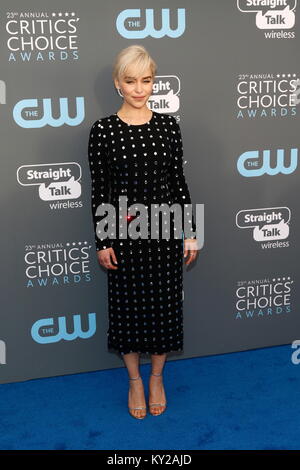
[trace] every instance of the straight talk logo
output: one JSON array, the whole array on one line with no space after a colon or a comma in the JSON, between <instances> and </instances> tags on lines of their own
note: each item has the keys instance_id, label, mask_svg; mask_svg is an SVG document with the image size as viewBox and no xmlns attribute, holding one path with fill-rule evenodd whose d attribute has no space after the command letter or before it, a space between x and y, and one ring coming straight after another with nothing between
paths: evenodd
<instances>
[{"instance_id":1,"label":"straight talk logo","mask_svg":"<svg viewBox=\"0 0 300 470\"><path fill-rule=\"evenodd\" d=\"M273 38L280 39L282 38L287 39L291 39L295 37L294 32L288 32L284 30L293 29L295 25L295 12L297 4L297 0L237 0L237 6L241 13L251 13L255 15L255 22L258 29L265 30L265 39Z\"/></svg>"}]
</instances>

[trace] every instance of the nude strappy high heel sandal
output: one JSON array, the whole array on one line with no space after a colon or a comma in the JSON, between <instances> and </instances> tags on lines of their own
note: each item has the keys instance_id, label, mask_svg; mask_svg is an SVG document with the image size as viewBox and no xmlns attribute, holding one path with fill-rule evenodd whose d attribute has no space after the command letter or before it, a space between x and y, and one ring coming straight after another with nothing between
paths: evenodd
<instances>
[{"instance_id":1,"label":"nude strappy high heel sandal","mask_svg":"<svg viewBox=\"0 0 300 470\"><path fill-rule=\"evenodd\" d=\"M146 414L143 416L136 416L132 413L130 411L131 410L143 409L147 409L147 407L141 406L137 407L128 407L129 411L129 413L131 416L137 419L143 419L145 418L147 414ZM135 378L129 378L129 380L136 380L142 377L140 376L139 376Z\"/></svg>"},{"instance_id":2,"label":"nude strappy high heel sandal","mask_svg":"<svg viewBox=\"0 0 300 470\"><path fill-rule=\"evenodd\" d=\"M149 410L152 416L158 416L160 415L166 410L167 402L163 403L149 403ZM152 413L151 411L151 407L155 407L160 406L166 407L159 413ZM163 374L157 374L151 373L151 375L157 376L161 376Z\"/></svg>"}]
</instances>

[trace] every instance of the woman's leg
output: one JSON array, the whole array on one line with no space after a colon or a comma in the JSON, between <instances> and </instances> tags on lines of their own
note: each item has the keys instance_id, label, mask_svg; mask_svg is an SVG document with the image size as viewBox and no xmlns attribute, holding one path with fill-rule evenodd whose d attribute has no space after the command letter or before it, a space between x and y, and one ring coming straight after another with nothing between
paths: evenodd
<instances>
[{"instance_id":1,"label":"woman's leg","mask_svg":"<svg viewBox=\"0 0 300 470\"><path fill-rule=\"evenodd\" d=\"M166 360L167 354L165 353L160 355L156 354L151 355L152 367L152 372L156 374L161 374L163 370L164 365Z\"/></svg>"},{"instance_id":2,"label":"woman's leg","mask_svg":"<svg viewBox=\"0 0 300 470\"><path fill-rule=\"evenodd\" d=\"M128 372L130 378L134 378L138 376L140 372L139 371L139 353L134 352L134 353L123 354L122 356L126 365Z\"/></svg>"},{"instance_id":3,"label":"woman's leg","mask_svg":"<svg viewBox=\"0 0 300 470\"><path fill-rule=\"evenodd\" d=\"M155 374L161 374L160 376L154 375L151 374L149 380L149 403L166 403L166 398L163 383L163 376L162 374L164 365L166 360L167 354L165 353L161 355L151 355L152 367L152 372ZM151 413L156 414L161 414L165 407L159 405L151 407Z\"/></svg>"},{"instance_id":4,"label":"woman's leg","mask_svg":"<svg viewBox=\"0 0 300 470\"><path fill-rule=\"evenodd\" d=\"M146 406L145 398L144 389L142 378L136 380L129 380L130 386L129 390L128 405L130 407ZM135 378L140 375L139 366L139 353L134 352L122 355L126 366L128 371L129 378ZM131 412L134 416L139 417L145 416L147 410L143 409L138 410L131 410Z\"/></svg>"}]
</instances>

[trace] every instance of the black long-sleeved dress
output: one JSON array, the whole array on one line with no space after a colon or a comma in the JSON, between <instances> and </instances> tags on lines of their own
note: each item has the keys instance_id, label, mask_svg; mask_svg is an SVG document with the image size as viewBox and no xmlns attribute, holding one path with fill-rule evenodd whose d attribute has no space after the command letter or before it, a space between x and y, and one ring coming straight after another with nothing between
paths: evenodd
<instances>
[{"instance_id":1,"label":"black long-sleeved dress","mask_svg":"<svg viewBox=\"0 0 300 470\"><path fill-rule=\"evenodd\" d=\"M161 230L165 222L161 215L150 219L152 205L166 203L169 207L174 203L179 203L182 209L182 222L184 222L183 212L184 204L191 204L190 195L183 171L183 147L180 127L175 118L171 115L154 112L149 121L140 125L130 125L118 117L117 113L97 120L92 126L90 131L88 152L92 186L91 191L92 214L94 227L96 251L113 247L118 262L116 270L108 269L108 301L109 327L107 333L107 347L121 354L133 352L156 354L183 350L183 238L194 238L179 230L174 221L174 212L170 212L169 234L166 239ZM148 211L149 218L147 222L150 237L133 239L128 234L126 239L122 237L139 213L134 217L128 217L130 206L138 203L144 204ZM97 231L106 214L96 215L97 206L108 202L114 206L116 214L111 225L106 227L113 230L104 235L102 230L97 237ZM128 211L125 216L119 212L119 196L126 196ZM191 206L186 206L186 213L194 233L196 228ZM156 228L157 238L151 238L151 226ZM119 227L122 220L124 227Z\"/></svg>"}]
</instances>

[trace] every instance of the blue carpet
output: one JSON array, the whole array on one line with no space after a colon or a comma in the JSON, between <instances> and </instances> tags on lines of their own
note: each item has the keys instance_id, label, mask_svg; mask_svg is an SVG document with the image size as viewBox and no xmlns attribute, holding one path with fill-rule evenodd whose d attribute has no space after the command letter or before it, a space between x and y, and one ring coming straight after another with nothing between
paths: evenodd
<instances>
[{"instance_id":1,"label":"blue carpet","mask_svg":"<svg viewBox=\"0 0 300 470\"><path fill-rule=\"evenodd\" d=\"M153 417L149 415L143 420L137 420L129 415L127 410L128 382L127 370L123 368L39 379L16 383L0 385L0 410L1 416L0 449L5 450L61 449L70 450L95 450L99 449L114 450L152 449L156 450L205 449L250 449L254 450L269 449L299 449L300 367L291 362L292 349L290 345L248 351L165 362L164 379L168 407L164 415ZM145 363L140 369L148 399L148 381L150 365Z\"/></svg>"}]
</instances>

